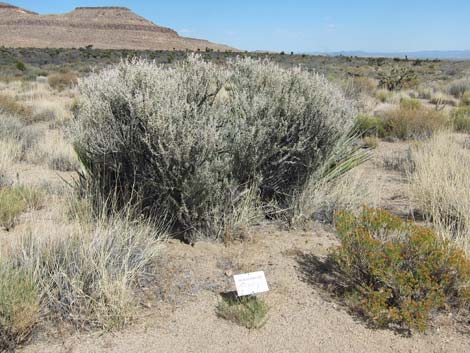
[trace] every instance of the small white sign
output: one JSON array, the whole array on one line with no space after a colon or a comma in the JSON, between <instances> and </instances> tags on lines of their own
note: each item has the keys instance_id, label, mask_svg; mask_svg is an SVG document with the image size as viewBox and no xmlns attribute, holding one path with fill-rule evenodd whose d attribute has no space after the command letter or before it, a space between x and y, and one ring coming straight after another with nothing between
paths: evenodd
<instances>
[{"instance_id":1,"label":"small white sign","mask_svg":"<svg viewBox=\"0 0 470 353\"><path fill-rule=\"evenodd\" d=\"M268 285L263 270L258 272L248 273L244 274L234 275L234 279L237 291L238 296L246 296L269 291Z\"/></svg>"}]
</instances>

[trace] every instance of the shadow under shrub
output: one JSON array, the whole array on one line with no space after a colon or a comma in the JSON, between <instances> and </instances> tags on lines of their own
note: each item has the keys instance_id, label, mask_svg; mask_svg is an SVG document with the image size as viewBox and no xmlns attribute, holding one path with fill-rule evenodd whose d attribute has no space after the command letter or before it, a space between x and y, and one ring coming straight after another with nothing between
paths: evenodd
<instances>
[{"instance_id":1,"label":"shadow under shrub","mask_svg":"<svg viewBox=\"0 0 470 353\"><path fill-rule=\"evenodd\" d=\"M174 231L184 233L186 238L202 235L223 239L236 225L248 223L261 207L274 204L276 208L289 209L294 197L305 185L311 176L331 154L338 140L349 132L354 122L354 110L338 89L321 76L298 69L284 69L271 62L248 59L236 59L222 66L204 62L199 56L191 56L186 60L178 63L172 68L164 68L153 63L140 60L124 62L78 83L81 96L75 113L72 135L77 153L86 169L85 181L89 188L102 196L114 195L124 204L136 197L144 213L154 215L166 214L174 220Z\"/></svg>"},{"instance_id":2,"label":"shadow under shrub","mask_svg":"<svg viewBox=\"0 0 470 353\"><path fill-rule=\"evenodd\" d=\"M462 252L451 243L440 238L431 230L403 220L385 211L365 208L358 217L348 212L337 213L336 225L341 245L330 253L325 264L318 261L303 261L303 268L311 267L306 273L316 282L320 281L345 299L346 303L353 311L366 318L373 326L424 331L429 325L431 315L439 310L460 308L465 306L470 298L470 263Z\"/></svg>"}]
</instances>

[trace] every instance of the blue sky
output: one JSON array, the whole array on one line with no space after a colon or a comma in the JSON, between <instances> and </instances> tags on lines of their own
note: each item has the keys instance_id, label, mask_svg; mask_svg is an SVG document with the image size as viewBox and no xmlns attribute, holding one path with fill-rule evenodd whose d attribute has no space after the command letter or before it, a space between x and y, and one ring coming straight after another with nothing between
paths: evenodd
<instances>
[{"instance_id":1,"label":"blue sky","mask_svg":"<svg viewBox=\"0 0 470 353\"><path fill-rule=\"evenodd\" d=\"M226 44L245 50L262 50L306 52L323 51L359 50L380 52L431 50L470 50L470 0L286 0L282 1L274 0L197 0L168 0L140 1L106 0L55 1L47 0L2 0L41 13L60 13L67 12L78 6L126 6L157 24L173 28L185 36L208 39L212 41Z\"/></svg>"}]
</instances>

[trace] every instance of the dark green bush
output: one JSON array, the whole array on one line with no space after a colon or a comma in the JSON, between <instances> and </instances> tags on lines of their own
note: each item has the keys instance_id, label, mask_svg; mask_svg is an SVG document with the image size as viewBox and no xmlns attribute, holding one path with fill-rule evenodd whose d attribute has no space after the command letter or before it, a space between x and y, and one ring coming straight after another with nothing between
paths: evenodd
<instances>
[{"instance_id":1,"label":"dark green bush","mask_svg":"<svg viewBox=\"0 0 470 353\"><path fill-rule=\"evenodd\" d=\"M461 308L470 301L470 263L462 251L458 250L454 245L438 236L431 230L400 219L385 211L365 208L360 216L345 212L337 213L336 226L341 243L330 255L340 270L346 283L344 293L347 302L353 310L369 319L377 326L397 325L404 328L422 330L428 327L432 312L449 308Z\"/></svg>"},{"instance_id":2,"label":"dark green bush","mask_svg":"<svg viewBox=\"0 0 470 353\"><path fill-rule=\"evenodd\" d=\"M26 69L26 65L21 61L17 61L15 65L17 69L21 71L25 71Z\"/></svg>"}]
</instances>

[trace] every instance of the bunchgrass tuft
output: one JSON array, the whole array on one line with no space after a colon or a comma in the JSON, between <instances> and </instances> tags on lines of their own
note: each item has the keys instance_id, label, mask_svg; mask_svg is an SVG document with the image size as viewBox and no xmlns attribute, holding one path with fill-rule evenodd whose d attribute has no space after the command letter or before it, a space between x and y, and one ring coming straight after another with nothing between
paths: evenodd
<instances>
[{"instance_id":1,"label":"bunchgrass tuft","mask_svg":"<svg viewBox=\"0 0 470 353\"><path fill-rule=\"evenodd\" d=\"M0 264L0 351L14 351L17 345L25 342L29 337L34 327L39 319L39 299L37 287L31 274L18 269L13 268L2 261Z\"/></svg>"},{"instance_id":2,"label":"bunchgrass tuft","mask_svg":"<svg viewBox=\"0 0 470 353\"><path fill-rule=\"evenodd\" d=\"M222 298L219 302L216 309L217 315L220 317L250 329L258 329L264 326L267 321L269 308L263 299L255 296L249 296L245 297L240 297Z\"/></svg>"}]
</instances>

